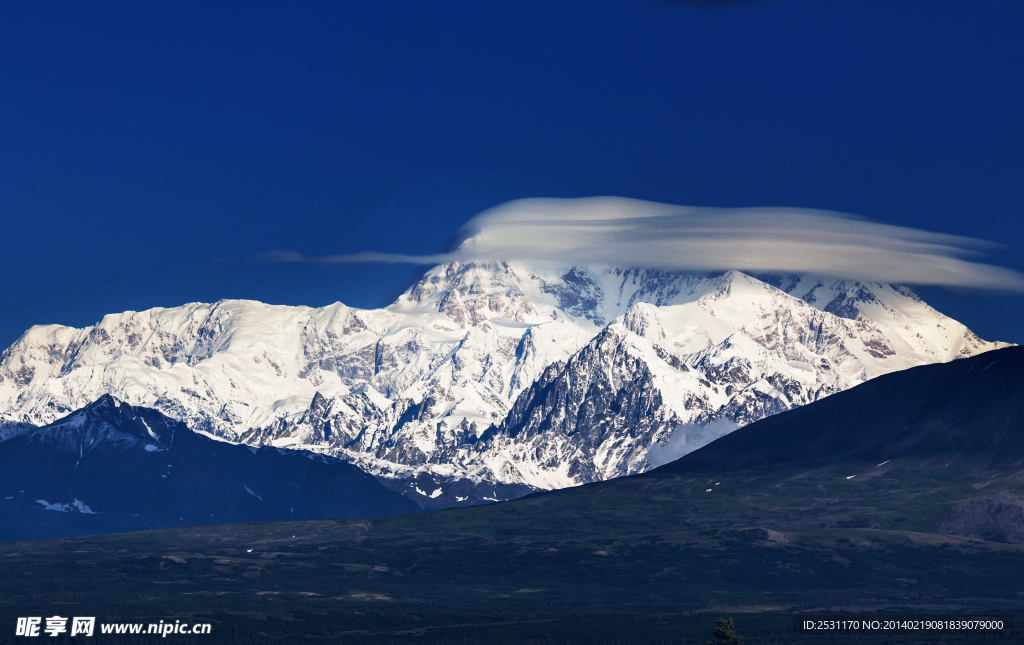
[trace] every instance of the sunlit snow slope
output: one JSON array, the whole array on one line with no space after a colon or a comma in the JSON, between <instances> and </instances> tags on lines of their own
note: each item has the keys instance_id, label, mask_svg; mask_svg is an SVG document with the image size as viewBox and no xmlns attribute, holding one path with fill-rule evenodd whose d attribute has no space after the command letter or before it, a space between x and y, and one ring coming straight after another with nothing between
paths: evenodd
<instances>
[{"instance_id":1,"label":"sunlit snow slope","mask_svg":"<svg viewBox=\"0 0 1024 645\"><path fill-rule=\"evenodd\" d=\"M389 308L359 311L339 303L321 308L273 306L251 301L229 301L109 315L92 328L78 329L53 325L33 327L0 356L0 424L9 437L32 425L45 425L109 393L132 405L150 406L203 432L236 442L305 448L348 458L380 476L409 479L425 472L444 478L554 488L646 470L649 446L672 441L685 452L707 439L691 426L725 418L742 425L895 370L977 354L1006 344L982 341L962 325L932 309L906 288L808 277L756 277L737 272L702 277L655 270L600 268L532 268L509 263L452 264L434 267ZM440 487L418 493L425 501L470 502Z\"/></svg>"}]
</instances>

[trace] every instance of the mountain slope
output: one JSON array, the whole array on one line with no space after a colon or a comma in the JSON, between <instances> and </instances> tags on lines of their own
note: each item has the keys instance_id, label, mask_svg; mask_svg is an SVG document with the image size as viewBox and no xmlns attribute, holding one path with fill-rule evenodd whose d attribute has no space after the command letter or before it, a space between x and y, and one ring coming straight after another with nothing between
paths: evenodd
<instances>
[{"instance_id":1,"label":"mountain slope","mask_svg":"<svg viewBox=\"0 0 1024 645\"><path fill-rule=\"evenodd\" d=\"M641 472L650 467L651 446L669 443L678 455L697 448L730 429L729 425L711 423L723 419L739 426L818 400L889 371L933 361L939 342L929 346L915 330L897 308L881 300L907 298L905 291L877 285L878 298L861 286L850 296L843 285L832 285L837 293L828 303L843 302L842 313L856 318L844 318L792 297L770 285L734 271L715 279L712 288L690 303L657 307L637 302L569 360L549 367L537 382L520 396L505 419L466 451L463 462L467 467L485 465L502 481L524 481L541 488L554 488ZM888 326L866 318L855 306L891 312ZM969 354L970 343L947 345L943 360Z\"/></svg>"},{"instance_id":2,"label":"mountain slope","mask_svg":"<svg viewBox=\"0 0 1024 645\"><path fill-rule=\"evenodd\" d=\"M300 448L342 457L379 476L425 506L464 504L516 496L532 489L564 486L647 470L651 445L690 449L709 437L693 428L721 418L740 425L810 402L879 375L913 366L970 356L1002 345L982 341L960 324L936 312L905 288L798 276L757 278L733 271L707 277L644 269L528 267L509 263L451 264L435 267L387 309L359 310L336 304L317 309L232 301L109 315L92 328L34 327L0 356L0 417L8 436L47 423L108 393L135 405L151 407L206 434L248 444ZM646 390L644 416L657 421L635 428L637 408L616 409L640 380ZM547 382L561 378L559 401L538 396L542 374ZM572 421L543 420L548 413L574 417Z\"/></svg>"},{"instance_id":3,"label":"mountain slope","mask_svg":"<svg viewBox=\"0 0 1024 645\"><path fill-rule=\"evenodd\" d=\"M817 403L768 418L732 433L651 473L684 473L693 470L746 470L786 466L815 467L838 462L873 465L900 460L913 463L920 468L966 467L980 471L1024 470L1024 347L1010 347L947 364L923 366L880 377Z\"/></svg>"},{"instance_id":4,"label":"mountain slope","mask_svg":"<svg viewBox=\"0 0 1024 645\"><path fill-rule=\"evenodd\" d=\"M124 531L187 525L333 517L358 517L418 511L416 504L386 489L371 476L343 461L315 454L269 448L258 449L221 442L193 433L184 425L157 412L120 403L108 395L54 423L0 443L0 507L4 517L0 539L23 539Z\"/></svg>"},{"instance_id":5,"label":"mountain slope","mask_svg":"<svg viewBox=\"0 0 1024 645\"><path fill-rule=\"evenodd\" d=\"M0 580L11 616L26 615L62 592L70 613L133 597L160 606L168 618L203 616L215 597L224 642L250 634L255 643L270 633L287 642L308 638L310 622L361 643L420 643L424 633L454 642L631 642L638 638L701 642L718 616L732 614L753 642L835 642L835 635L793 634L793 615L833 612L856 618L884 615L1008 616L1021 613L1020 573L1024 566L1024 409L1024 348L1007 348L949 363L923 366L883 376L805 406L748 425L667 466L648 473L535 494L508 503L367 520L286 522L180 529L8 545L0 562ZM996 642L993 635L946 628L929 633L865 635L860 642ZM592 351L615 356L611 338ZM261 620L252 607L270 607Z\"/></svg>"}]
</instances>

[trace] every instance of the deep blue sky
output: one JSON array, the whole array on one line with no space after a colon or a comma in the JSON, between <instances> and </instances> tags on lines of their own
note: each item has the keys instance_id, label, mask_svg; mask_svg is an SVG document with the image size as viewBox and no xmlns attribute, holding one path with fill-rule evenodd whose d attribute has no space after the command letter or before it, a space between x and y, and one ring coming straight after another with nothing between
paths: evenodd
<instances>
[{"instance_id":1,"label":"deep blue sky","mask_svg":"<svg viewBox=\"0 0 1024 645\"><path fill-rule=\"evenodd\" d=\"M316 255L367 250L421 253L440 251L463 222L482 209L516 197L618 195L688 205L814 207L855 213L880 221L996 240L1007 246L988 260L1024 271L1024 2L1004 0L813 0L742 2L709 9L652 0L386 2L13 2L0 4L0 213L3 248L0 344L5 347L33 323L91 324L105 313L227 298L252 298L278 304L384 306L412 281L414 266L322 267L256 263L255 255L276 248ZM1024 296L956 293L927 289L927 300L988 338L1024 342Z\"/></svg>"}]
</instances>

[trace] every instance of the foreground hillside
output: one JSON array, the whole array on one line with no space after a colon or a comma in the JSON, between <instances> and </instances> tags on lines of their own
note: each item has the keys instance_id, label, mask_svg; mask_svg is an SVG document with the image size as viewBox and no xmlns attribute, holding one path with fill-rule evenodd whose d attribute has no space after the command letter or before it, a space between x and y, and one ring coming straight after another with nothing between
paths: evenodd
<instances>
[{"instance_id":1,"label":"foreground hillside","mask_svg":"<svg viewBox=\"0 0 1024 645\"><path fill-rule=\"evenodd\" d=\"M732 615L748 643L816 641L790 635L792 612L1020 614L1024 609L1019 585L1024 563L1024 535L1018 532L1024 473L1016 463L989 460L1021 437L1017 402L1024 394L1024 349L1012 348L950 364L913 369L879 381L895 392L918 383L924 395L966 390L978 371L1007 388L983 404L989 419L1006 419L999 431L974 435L970 458L938 463L912 448L879 464L828 439L850 434L843 420L807 415L834 398L741 429L727 439L794 432L819 450L815 464L748 461L735 451L715 460L717 442L653 473L530 496L503 504L394 517L218 526L0 545L0 612L50 611L59 598L61 612L88 611L121 621L178 618L214 624L212 642L314 642L334 638L367 643L471 642L476 643L601 643L698 642L709 635L715 617ZM883 419L908 412L871 407L871 382L846 392L846 404ZM920 428L937 428L948 410L911 401L909 413ZM966 432L926 436L930 454L943 454L969 440ZM874 642L989 642L952 636L885 637ZM1022 642L1019 637L999 637L998 643Z\"/></svg>"},{"instance_id":2,"label":"foreground hillside","mask_svg":"<svg viewBox=\"0 0 1024 645\"><path fill-rule=\"evenodd\" d=\"M30 539L196 525L275 520L370 516L416 512L420 508L413 502L385 488L376 479L347 462L312 453L266 447L259 449L214 440L191 431L187 426L150 409L130 406L108 395L54 423L0 443L0 540Z\"/></svg>"},{"instance_id":3,"label":"foreground hillside","mask_svg":"<svg viewBox=\"0 0 1024 645\"><path fill-rule=\"evenodd\" d=\"M518 643L698 642L709 633L714 617L733 615L749 643L773 642L787 634L794 610L900 613L1022 613L1018 573L1024 569L1024 546L965 538L942 532L951 505L979 495L975 486L1019 496L1024 489L1019 476L977 479L945 471L939 479L902 465L860 484L846 483L843 467L809 475L794 469L759 475L638 477L528 497L508 503L400 517L201 527L39 542L0 544L0 618L54 611L95 613L112 621L184 619L214 624L212 642L263 642L263 633L293 643L342 637L348 642L385 643L457 642Z\"/></svg>"}]
</instances>

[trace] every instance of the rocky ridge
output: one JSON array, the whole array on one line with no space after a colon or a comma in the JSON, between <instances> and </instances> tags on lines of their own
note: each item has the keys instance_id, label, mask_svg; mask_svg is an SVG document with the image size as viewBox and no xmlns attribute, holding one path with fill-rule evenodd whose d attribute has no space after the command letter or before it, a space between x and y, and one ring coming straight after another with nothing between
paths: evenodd
<instances>
[{"instance_id":1,"label":"rocky ridge","mask_svg":"<svg viewBox=\"0 0 1024 645\"><path fill-rule=\"evenodd\" d=\"M691 450L702 440L690 429L724 418L741 425L813 401L879 375L921 364L949 361L1004 345L980 340L964 326L935 311L904 287L801 276L752 276L737 272L700 276L645 269L527 267L509 263L451 264L436 266L387 309L357 310L338 303L322 308L272 306L248 301L230 301L110 315L91 328L35 326L0 356L0 417L9 435L50 422L108 393L133 405L149 406L202 432L234 442L313 450L354 461L425 505L457 505L515 496L534 488L554 488L646 470L649 447L673 442Z\"/></svg>"}]
</instances>

